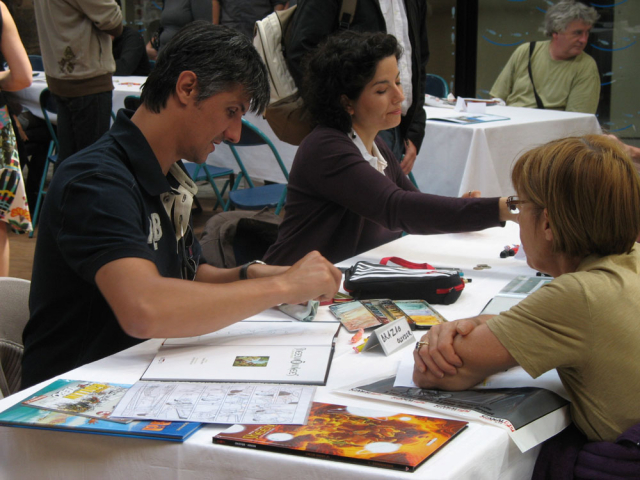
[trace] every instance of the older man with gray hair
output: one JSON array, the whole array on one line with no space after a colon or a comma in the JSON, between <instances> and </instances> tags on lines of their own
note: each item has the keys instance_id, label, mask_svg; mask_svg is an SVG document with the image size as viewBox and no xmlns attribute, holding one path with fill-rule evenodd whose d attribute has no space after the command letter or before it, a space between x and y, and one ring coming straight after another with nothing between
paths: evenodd
<instances>
[{"instance_id":1,"label":"older man with gray hair","mask_svg":"<svg viewBox=\"0 0 640 480\"><path fill-rule=\"evenodd\" d=\"M599 17L594 8L572 0L560 1L549 9L545 15L544 32L551 40L520 45L514 52L492 87L490 94L494 97L503 98L509 106L540 108L590 113L595 113L598 105L600 89L600 79L596 64L592 57L582 51L586 46L591 28Z\"/></svg>"}]
</instances>

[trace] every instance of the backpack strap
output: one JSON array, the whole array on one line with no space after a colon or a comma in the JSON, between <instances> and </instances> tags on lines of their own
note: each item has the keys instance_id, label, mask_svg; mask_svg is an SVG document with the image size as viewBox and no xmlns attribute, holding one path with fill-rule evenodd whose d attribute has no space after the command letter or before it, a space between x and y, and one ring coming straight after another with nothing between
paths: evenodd
<instances>
[{"instance_id":1,"label":"backpack strap","mask_svg":"<svg viewBox=\"0 0 640 480\"><path fill-rule=\"evenodd\" d=\"M338 18L339 22L339 28L343 29L348 30L353 20L353 18L357 4L357 0L343 0L340 13Z\"/></svg>"},{"instance_id":2,"label":"backpack strap","mask_svg":"<svg viewBox=\"0 0 640 480\"><path fill-rule=\"evenodd\" d=\"M532 74L531 59L536 45L536 41L530 43L529 51L529 55L528 70L529 75L533 89L533 91L538 109L546 109L543 103L536 90Z\"/></svg>"}]
</instances>

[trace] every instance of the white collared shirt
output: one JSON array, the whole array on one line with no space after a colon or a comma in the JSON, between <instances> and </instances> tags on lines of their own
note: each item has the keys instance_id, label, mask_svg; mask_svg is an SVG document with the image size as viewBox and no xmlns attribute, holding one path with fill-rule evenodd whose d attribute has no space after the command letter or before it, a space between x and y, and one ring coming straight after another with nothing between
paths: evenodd
<instances>
[{"instance_id":1,"label":"white collared shirt","mask_svg":"<svg viewBox=\"0 0 640 480\"><path fill-rule=\"evenodd\" d=\"M386 24L387 33L396 37L404 52L398 63L400 78L405 98L402 104L402 116L406 114L413 101L412 82L412 69L411 65L412 51L409 35L409 28L404 0L379 0L380 7Z\"/></svg>"},{"instance_id":2,"label":"white collared shirt","mask_svg":"<svg viewBox=\"0 0 640 480\"><path fill-rule=\"evenodd\" d=\"M368 152L363 142L353 129L348 136L358 148L364 159L374 168L379 172L383 174L385 169L388 165L387 162L382 155L374 141L372 148L373 156Z\"/></svg>"}]
</instances>

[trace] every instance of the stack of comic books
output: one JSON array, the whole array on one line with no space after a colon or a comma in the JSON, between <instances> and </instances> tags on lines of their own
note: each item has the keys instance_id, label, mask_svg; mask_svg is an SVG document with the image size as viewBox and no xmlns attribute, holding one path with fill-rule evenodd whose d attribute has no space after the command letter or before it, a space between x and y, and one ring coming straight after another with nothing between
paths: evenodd
<instances>
[{"instance_id":1,"label":"stack of comic books","mask_svg":"<svg viewBox=\"0 0 640 480\"><path fill-rule=\"evenodd\" d=\"M126 385L61 379L53 382L21 402L5 410L0 413L0 426L42 429L120 436L125 436L182 442L200 428L202 424L194 422L134 421L110 418L110 414L130 386Z\"/></svg>"}]
</instances>

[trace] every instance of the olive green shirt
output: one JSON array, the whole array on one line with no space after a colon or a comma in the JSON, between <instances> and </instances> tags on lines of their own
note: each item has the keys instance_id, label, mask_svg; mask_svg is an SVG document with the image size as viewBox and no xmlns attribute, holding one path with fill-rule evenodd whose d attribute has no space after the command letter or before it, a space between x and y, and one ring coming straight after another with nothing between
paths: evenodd
<instances>
[{"instance_id":1,"label":"olive green shirt","mask_svg":"<svg viewBox=\"0 0 640 480\"><path fill-rule=\"evenodd\" d=\"M534 378L555 367L571 399L571 412L574 423L592 441L615 441L617 436L640 421L640 302L640 252L635 246L630 254L601 257L592 255L582 261L576 272L561 275L508 310L488 320L487 325L517 362Z\"/></svg>"},{"instance_id":2,"label":"olive green shirt","mask_svg":"<svg viewBox=\"0 0 640 480\"><path fill-rule=\"evenodd\" d=\"M554 60L549 51L550 41L537 42L531 59L532 71L536 89L546 109L562 110L595 114L598 105L600 93L600 79L596 63L593 58L584 52L570 60ZM495 82L490 92L491 96L503 99L510 106L536 108L537 106L528 70L529 56L529 42L516 49Z\"/></svg>"}]
</instances>

